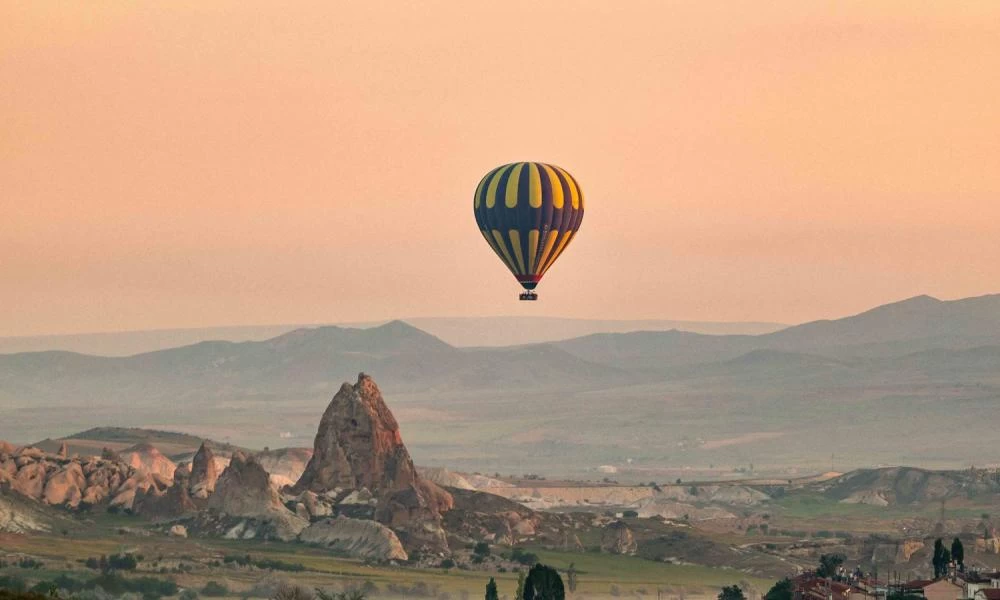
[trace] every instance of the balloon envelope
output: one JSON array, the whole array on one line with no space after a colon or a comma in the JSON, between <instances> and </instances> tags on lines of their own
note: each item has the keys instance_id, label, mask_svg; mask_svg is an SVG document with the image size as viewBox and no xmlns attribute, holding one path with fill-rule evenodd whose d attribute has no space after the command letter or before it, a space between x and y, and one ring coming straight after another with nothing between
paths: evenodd
<instances>
[{"instance_id":1,"label":"balloon envelope","mask_svg":"<svg viewBox=\"0 0 1000 600\"><path fill-rule=\"evenodd\" d=\"M474 197L474 214L483 237L524 288L528 290L533 289L566 248L580 227L584 211L584 201L582 191L574 178L562 168L549 164L533 162L519 162L501 166L489 172L480 182Z\"/></svg>"}]
</instances>

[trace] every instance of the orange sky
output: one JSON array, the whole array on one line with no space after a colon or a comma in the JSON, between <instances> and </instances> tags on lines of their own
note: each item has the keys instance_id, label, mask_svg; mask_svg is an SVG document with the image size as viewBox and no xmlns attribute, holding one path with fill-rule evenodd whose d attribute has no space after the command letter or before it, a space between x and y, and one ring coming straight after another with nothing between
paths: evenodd
<instances>
[{"instance_id":1,"label":"orange sky","mask_svg":"<svg viewBox=\"0 0 1000 600\"><path fill-rule=\"evenodd\" d=\"M922 292L948 299L1000 290L1000 3L919 1L629 2L441 2L23 2L4 0L0 13L0 335L266 323L347 321L425 315L539 314L581 317L796 321L841 315ZM517 285L476 231L470 201L479 178L495 165L516 160L552 161L574 173L587 195L587 212L580 234L539 288L539 303L517 303Z\"/></svg>"}]
</instances>

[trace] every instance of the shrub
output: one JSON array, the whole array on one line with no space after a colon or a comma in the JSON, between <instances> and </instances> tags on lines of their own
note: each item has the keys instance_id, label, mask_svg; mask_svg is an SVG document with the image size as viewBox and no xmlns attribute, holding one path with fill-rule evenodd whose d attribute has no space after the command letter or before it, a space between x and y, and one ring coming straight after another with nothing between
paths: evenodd
<instances>
[{"instance_id":1,"label":"shrub","mask_svg":"<svg viewBox=\"0 0 1000 600\"><path fill-rule=\"evenodd\" d=\"M526 566L532 566L538 563L539 561L537 554L523 551L521 548L514 548L511 553L511 560L512 560Z\"/></svg>"},{"instance_id":2,"label":"shrub","mask_svg":"<svg viewBox=\"0 0 1000 600\"><path fill-rule=\"evenodd\" d=\"M58 589L72 592L76 592L82 590L84 586L83 582L64 573L55 577L53 581Z\"/></svg>"},{"instance_id":3,"label":"shrub","mask_svg":"<svg viewBox=\"0 0 1000 600\"><path fill-rule=\"evenodd\" d=\"M229 589L225 584L221 584L215 581L208 581L202 589L201 594L207 597L221 597L229 595Z\"/></svg>"},{"instance_id":4,"label":"shrub","mask_svg":"<svg viewBox=\"0 0 1000 600\"><path fill-rule=\"evenodd\" d=\"M260 559L251 563L258 568L263 569L267 569L281 571L300 572L305 570L305 566L300 563L292 563L274 559Z\"/></svg>"},{"instance_id":5,"label":"shrub","mask_svg":"<svg viewBox=\"0 0 1000 600\"><path fill-rule=\"evenodd\" d=\"M21 591L16 591L8 589L4 589L0 588L0 600L52 600L47 597L33 592Z\"/></svg>"},{"instance_id":6,"label":"shrub","mask_svg":"<svg viewBox=\"0 0 1000 600\"><path fill-rule=\"evenodd\" d=\"M279 586L272 598L272 600L313 600L314 596L310 591L302 587L285 583Z\"/></svg>"},{"instance_id":7,"label":"shrub","mask_svg":"<svg viewBox=\"0 0 1000 600\"><path fill-rule=\"evenodd\" d=\"M24 569L40 569L44 564L42 562L29 557L24 557L18 561L17 566Z\"/></svg>"},{"instance_id":8,"label":"shrub","mask_svg":"<svg viewBox=\"0 0 1000 600\"><path fill-rule=\"evenodd\" d=\"M28 590L31 592L50 597L56 595L58 591L58 588L54 582L43 580L38 582Z\"/></svg>"},{"instance_id":9,"label":"shrub","mask_svg":"<svg viewBox=\"0 0 1000 600\"><path fill-rule=\"evenodd\" d=\"M109 568L115 570L121 570L134 571L138 565L138 560L136 556L130 553L124 554L115 554L108 557L107 562Z\"/></svg>"},{"instance_id":10,"label":"shrub","mask_svg":"<svg viewBox=\"0 0 1000 600\"><path fill-rule=\"evenodd\" d=\"M25 592L27 589L27 584L24 579L16 575L8 575L4 576L0 576L0 589L9 590L15 592Z\"/></svg>"}]
</instances>

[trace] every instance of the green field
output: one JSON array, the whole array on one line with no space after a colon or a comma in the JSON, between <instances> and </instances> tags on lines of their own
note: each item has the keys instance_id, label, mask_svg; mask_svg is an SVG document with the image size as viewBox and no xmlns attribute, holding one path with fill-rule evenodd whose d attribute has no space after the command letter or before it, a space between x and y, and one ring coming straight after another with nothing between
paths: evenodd
<instances>
[{"instance_id":1,"label":"green field","mask_svg":"<svg viewBox=\"0 0 1000 600\"><path fill-rule=\"evenodd\" d=\"M501 596L513 597L518 574L512 571L498 572L495 565L479 565L476 570L425 568L367 564L361 561L333 556L323 550L302 545L270 542L246 542L212 539L174 539L159 535L147 536L135 532L119 533L119 526L131 519L101 516L99 530L72 531L67 534L30 535L0 534L0 549L9 555L26 554L42 559L46 566L38 571L7 567L0 574L17 574L30 580L47 579L61 572L72 571L81 578L95 575L80 564L85 558L130 551L145 557L136 574L175 578L179 586L199 589L209 580L225 582L235 594L247 593L254 584L267 579L283 579L306 586L338 589L346 584L372 581L384 597L399 596L389 591L391 585L411 587L421 581L441 600L454 597L479 598L489 577L496 577ZM543 562L564 571L572 562L580 575L576 597L610 596L613 592L633 596L664 594L676 596L713 595L719 587L744 581L760 591L771 583L734 570L660 563L635 557L590 553L575 553L532 548ZM272 559L301 564L307 569L302 572L275 572L230 565L212 566L226 556L250 554L256 559ZM162 575L159 568L187 564L190 572Z\"/></svg>"}]
</instances>

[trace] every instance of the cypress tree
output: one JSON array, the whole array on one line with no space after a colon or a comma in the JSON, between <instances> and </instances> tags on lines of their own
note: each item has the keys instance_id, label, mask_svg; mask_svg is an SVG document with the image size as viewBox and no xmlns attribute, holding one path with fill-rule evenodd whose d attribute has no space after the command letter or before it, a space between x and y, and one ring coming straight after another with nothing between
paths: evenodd
<instances>
[{"instance_id":1,"label":"cypress tree","mask_svg":"<svg viewBox=\"0 0 1000 600\"><path fill-rule=\"evenodd\" d=\"M523 600L565 600L565 590L562 580L557 571L553 568L539 563L531 568L525 580Z\"/></svg>"},{"instance_id":2,"label":"cypress tree","mask_svg":"<svg viewBox=\"0 0 1000 600\"><path fill-rule=\"evenodd\" d=\"M939 537L934 544L934 549L932 559L932 564L934 571L934 578L938 579L943 576L943 572L946 568L946 564L944 560L944 547L943 542Z\"/></svg>"},{"instance_id":3,"label":"cypress tree","mask_svg":"<svg viewBox=\"0 0 1000 600\"><path fill-rule=\"evenodd\" d=\"M964 572L964 547L961 541L957 536L953 540L951 547L951 552L952 558L958 565L959 572Z\"/></svg>"}]
</instances>

